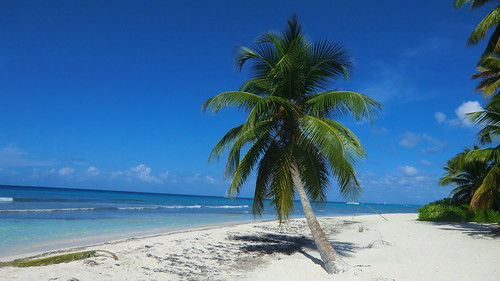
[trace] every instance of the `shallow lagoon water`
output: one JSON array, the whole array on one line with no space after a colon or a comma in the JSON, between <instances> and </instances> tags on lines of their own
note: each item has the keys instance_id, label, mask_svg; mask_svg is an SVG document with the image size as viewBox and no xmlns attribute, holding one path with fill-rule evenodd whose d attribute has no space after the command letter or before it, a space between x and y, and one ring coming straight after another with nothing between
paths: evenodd
<instances>
[{"instance_id":1,"label":"shallow lagoon water","mask_svg":"<svg viewBox=\"0 0 500 281\"><path fill-rule=\"evenodd\" d=\"M241 198L231 199L220 197L194 196L147 193L124 192L54 188L0 186L0 252L0 257L11 256L72 246L107 241L129 237L146 235L195 228L258 220L275 219L273 208L267 207L261 218L254 218L251 212L252 199ZM318 216L347 216L380 213L416 213L418 206L330 203L313 205ZM299 201L291 217L303 217Z\"/></svg>"}]
</instances>

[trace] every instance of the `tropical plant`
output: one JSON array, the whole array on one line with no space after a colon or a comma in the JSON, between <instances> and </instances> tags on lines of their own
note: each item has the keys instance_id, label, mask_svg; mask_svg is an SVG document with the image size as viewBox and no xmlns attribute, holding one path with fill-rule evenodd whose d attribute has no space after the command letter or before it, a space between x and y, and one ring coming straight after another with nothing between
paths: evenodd
<instances>
[{"instance_id":1,"label":"tropical plant","mask_svg":"<svg viewBox=\"0 0 500 281\"><path fill-rule=\"evenodd\" d=\"M487 56L482 58L481 58L477 66L478 73L475 74L470 78L475 79L481 79L476 87L475 92L482 92L484 98L497 94L500 83L500 59L496 57L492 56Z\"/></svg>"},{"instance_id":2,"label":"tropical plant","mask_svg":"<svg viewBox=\"0 0 500 281\"><path fill-rule=\"evenodd\" d=\"M430 203L418 209L418 220L423 221L448 222L477 222L500 223L500 212L493 210L477 211L479 210L471 210L468 208L468 204L462 204L454 201L449 198L445 198L445 199Z\"/></svg>"},{"instance_id":3,"label":"tropical plant","mask_svg":"<svg viewBox=\"0 0 500 281\"><path fill-rule=\"evenodd\" d=\"M440 179L439 184L443 186L452 184L457 187L451 191L450 196L453 202L470 204L474 193L482 183L485 177L491 168L490 162L472 161L466 162L460 167L457 160L451 159L444 168L446 171L445 175ZM463 157L463 155L472 150L466 149L463 153L458 154L455 158ZM476 145L473 149L480 149Z\"/></svg>"},{"instance_id":4,"label":"tropical plant","mask_svg":"<svg viewBox=\"0 0 500 281\"><path fill-rule=\"evenodd\" d=\"M500 95L495 95L490 99L486 105L485 109L482 111L470 113L469 112L468 117L482 127L478 134L478 139L482 144L486 144L494 142L500 135Z\"/></svg>"},{"instance_id":5,"label":"tropical plant","mask_svg":"<svg viewBox=\"0 0 500 281\"><path fill-rule=\"evenodd\" d=\"M500 188L500 144L495 147L490 147L472 150L465 153L459 157L456 157L452 160L456 166L462 168L470 163L479 161L491 165L491 168L484 178L481 184L474 193L470 204L470 208L479 207L482 211L492 206L500 206L499 202ZM483 111L469 113L468 117L479 125L483 127L478 134L479 141L483 144L490 144L498 140L500 133L500 95L494 95L489 101Z\"/></svg>"},{"instance_id":6,"label":"tropical plant","mask_svg":"<svg viewBox=\"0 0 500 281\"><path fill-rule=\"evenodd\" d=\"M314 239L327 272L334 273L341 270L336 263L337 255L324 233L313 212L308 196L314 201L325 202L331 174L336 178L342 194L353 197L361 190L353 167L357 160L366 156L364 149L354 133L338 122L329 118L351 114L358 120L373 120L381 105L373 99L356 92L329 90L323 90L334 78L347 77L351 62L349 55L341 46L325 41L311 43L305 39L295 15L288 20L288 25L284 33L267 33L258 38L254 49L241 46L237 59L237 65L240 70L247 61L252 62L253 77L241 86L239 91L224 92L206 101L202 110L216 113L224 107L236 107L246 111L248 116L244 123L228 131L215 146L210 155L209 160L219 159L223 151L229 150L225 172L226 176L232 176L228 194L235 196L253 171L257 172L252 211L256 216L262 213L265 199L269 199L280 221L286 221L293 209L293 200L297 192ZM242 148L247 151L240 159Z\"/></svg>"},{"instance_id":7,"label":"tropical plant","mask_svg":"<svg viewBox=\"0 0 500 281\"><path fill-rule=\"evenodd\" d=\"M479 23L471 34L467 41L468 45L475 45L485 37L487 33L491 28L495 29L490 38L486 48L482 56L483 57L490 55L498 55L500 52L500 5L496 7ZM469 9L472 10L478 8L491 1L492 0L455 0L454 3L457 8L465 5L470 3Z\"/></svg>"},{"instance_id":8,"label":"tropical plant","mask_svg":"<svg viewBox=\"0 0 500 281\"><path fill-rule=\"evenodd\" d=\"M494 96L489 100L487 107L482 111L469 114L469 118L483 127L478 134L479 141L484 144L493 142L500 135L500 97L498 94L498 88L500 84L500 4L479 23L467 41L469 45L474 45L484 38L489 30L494 27L495 29L490 38L486 48L478 64L478 73L472 76L473 79L481 79L475 91L482 91L484 97ZM479 207L482 211L495 205L500 206L498 200L500 184L500 168L499 164L500 156L500 146L492 147L472 150L462 154L452 159L450 164L457 168L461 169L476 162L483 162L484 165L489 165L492 167L485 176L480 185L475 191L472 197L470 204L471 209ZM477 9L492 0L455 0L455 7L461 7L470 2L470 9Z\"/></svg>"}]
</instances>

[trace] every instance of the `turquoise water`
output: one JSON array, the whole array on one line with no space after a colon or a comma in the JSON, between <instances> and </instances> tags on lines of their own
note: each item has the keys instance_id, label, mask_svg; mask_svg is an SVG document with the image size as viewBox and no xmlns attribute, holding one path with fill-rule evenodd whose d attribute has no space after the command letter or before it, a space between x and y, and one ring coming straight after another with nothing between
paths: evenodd
<instances>
[{"instance_id":1,"label":"turquoise water","mask_svg":"<svg viewBox=\"0 0 500 281\"><path fill-rule=\"evenodd\" d=\"M54 188L0 186L0 257L4 257L71 246L112 240L121 238L216 225L255 220L251 213L252 199L231 199L220 197L192 196L160 194ZM416 213L419 206L387 205L368 204L352 205L341 203L326 203L314 206L317 216L350 216L355 214L374 214L374 210L381 213ZM275 218L273 210L267 207L262 217L257 220ZM303 217L299 202L298 201L292 217Z\"/></svg>"}]
</instances>

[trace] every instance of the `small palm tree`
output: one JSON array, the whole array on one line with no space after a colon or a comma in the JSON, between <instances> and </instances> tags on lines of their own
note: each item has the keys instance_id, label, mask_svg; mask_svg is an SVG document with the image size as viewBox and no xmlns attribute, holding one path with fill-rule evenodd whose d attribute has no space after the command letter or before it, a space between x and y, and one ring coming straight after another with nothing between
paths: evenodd
<instances>
[{"instance_id":1,"label":"small palm tree","mask_svg":"<svg viewBox=\"0 0 500 281\"><path fill-rule=\"evenodd\" d=\"M453 202L470 204L471 201L475 192L481 185L485 177L491 168L490 163L479 161L473 161L465 162L463 166L456 165L460 162L457 158L462 157L471 150L467 148L464 152L457 155L453 159L449 161L446 167L443 167L446 171L445 175L440 179L439 184L443 186L452 184L456 186L456 188L450 192ZM476 145L473 149L480 149Z\"/></svg>"},{"instance_id":2,"label":"small palm tree","mask_svg":"<svg viewBox=\"0 0 500 281\"><path fill-rule=\"evenodd\" d=\"M485 37L487 33L490 29L494 28L494 31L490 37L489 41L485 50L482 56L483 57L493 54L494 55L498 55L500 52L500 6L497 6L477 25L475 29L472 33L467 41L468 45L475 45ZM470 10L478 8L491 1L492 0L454 0L455 7L461 7L466 4L470 3Z\"/></svg>"},{"instance_id":3,"label":"small palm tree","mask_svg":"<svg viewBox=\"0 0 500 281\"><path fill-rule=\"evenodd\" d=\"M491 169L485 177L481 185L474 194L471 203L471 208L478 206L483 210L493 205L500 195L500 144L495 147L492 147L479 149L475 149L466 153L458 162L462 167L470 162L479 161L486 163L491 163ZM496 94L487 103L485 110L468 114L468 117L483 127L478 134L479 141L483 144L491 144L499 141L500 131L500 95Z\"/></svg>"},{"instance_id":4,"label":"small palm tree","mask_svg":"<svg viewBox=\"0 0 500 281\"><path fill-rule=\"evenodd\" d=\"M206 101L202 110L216 113L223 107L237 107L249 113L245 123L228 131L211 151L210 159L218 159L225 150L229 150L225 174L233 177L227 194L236 195L251 173L256 170L256 181L252 212L256 215L262 214L265 199L269 199L280 221L286 221L293 210L293 200L297 191L309 226L327 272L334 273L340 270L336 264L337 255L324 233L313 212L309 200L325 202L331 174L336 177L341 193L347 196L356 194L360 188L353 166L358 159L365 157L365 152L359 140L349 129L330 118L350 113L358 120L372 120L380 104L374 100L359 93L345 91L323 90L331 80L340 77L347 77L351 60L340 45L322 41L311 43L305 39L295 15L288 20L288 27L284 33L266 33L257 40L255 48L241 47L237 60L239 70L248 61L252 62L253 77L242 85L239 91L224 92ZM240 159L242 148L247 151Z\"/></svg>"}]
</instances>

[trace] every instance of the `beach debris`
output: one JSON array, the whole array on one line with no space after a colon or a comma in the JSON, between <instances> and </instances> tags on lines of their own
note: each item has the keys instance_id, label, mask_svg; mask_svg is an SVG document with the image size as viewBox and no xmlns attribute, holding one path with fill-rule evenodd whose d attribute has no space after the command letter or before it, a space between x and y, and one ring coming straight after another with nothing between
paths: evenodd
<instances>
[{"instance_id":1,"label":"beach debris","mask_svg":"<svg viewBox=\"0 0 500 281\"><path fill-rule=\"evenodd\" d=\"M30 259L22 259L16 260L9 262L1 262L0 267L5 267L9 266L16 267L22 267L43 266L47 265L63 263L67 263L73 261L86 259L90 257L94 257L98 255L98 253L105 253L111 255L114 260L118 260L118 257L113 253L109 251L103 250L92 250L90 251L86 251L66 254L49 257L29 260Z\"/></svg>"}]
</instances>

